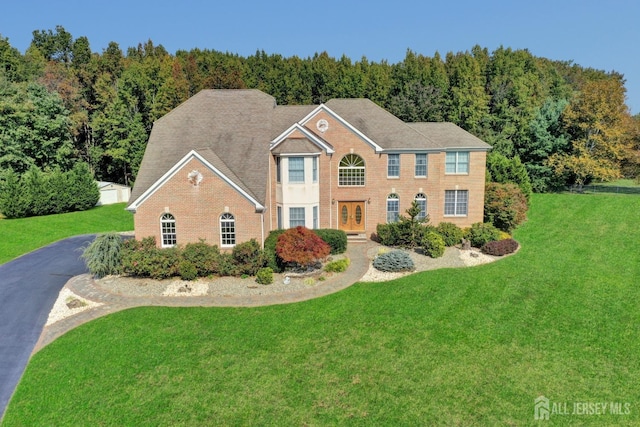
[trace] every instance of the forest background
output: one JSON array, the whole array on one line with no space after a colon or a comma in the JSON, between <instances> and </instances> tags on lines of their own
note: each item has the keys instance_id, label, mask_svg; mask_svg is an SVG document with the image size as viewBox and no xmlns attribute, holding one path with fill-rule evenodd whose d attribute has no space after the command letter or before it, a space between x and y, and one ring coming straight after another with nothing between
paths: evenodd
<instances>
[{"instance_id":1,"label":"forest background","mask_svg":"<svg viewBox=\"0 0 640 427\"><path fill-rule=\"evenodd\" d=\"M54 29L33 31L31 46L23 54L0 35L0 170L23 174L34 167L43 171L72 169L80 160L88 164L96 179L131 185L135 178L153 122L202 89L257 88L273 96L279 105L318 104L333 98L369 98L404 121L451 121L492 145L489 162L515 161L525 164L534 192L554 191L569 185L636 177L640 174L640 115L632 116L625 100L625 82L623 74L583 67L568 61L552 60L532 55L528 50L501 47L491 52L477 45L464 52L426 55L408 50L402 62L370 61L365 57L355 60L345 56L333 58L324 51L305 58L260 52L244 57L234 53L200 49L180 50L172 54L150 40L124 50L113 41L100 54L92 51L88 37L74 37L60 25Z\"/></svg>"}]
</instances>

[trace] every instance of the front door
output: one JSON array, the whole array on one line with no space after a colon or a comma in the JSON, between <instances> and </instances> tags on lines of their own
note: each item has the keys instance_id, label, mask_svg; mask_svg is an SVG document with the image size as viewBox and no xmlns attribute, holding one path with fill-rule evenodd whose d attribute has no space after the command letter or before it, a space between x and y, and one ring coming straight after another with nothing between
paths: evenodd
<instances>
[{"instance_id":1,"label":"front door","mask_svg":"<svg viewBox=\"0 0 640 427\"><path fill-rule=\"evenodd\" d=\"M338 202L338 210L339 228L347 233L352 232L361 232L365 230L365 216L364 201L358 201L356 202Z\"/></svg>"}]
</instances>

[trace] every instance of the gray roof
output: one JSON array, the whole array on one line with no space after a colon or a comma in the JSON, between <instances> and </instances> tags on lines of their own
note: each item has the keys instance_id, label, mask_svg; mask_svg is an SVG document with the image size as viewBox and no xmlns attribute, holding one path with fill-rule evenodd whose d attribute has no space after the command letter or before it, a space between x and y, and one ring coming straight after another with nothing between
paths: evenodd
<instances>
[{"instance_id":1,"label":"gray roof","mask_svg":"<svg viewBox=\"0 0 640 427\"><path fill-rule=\"evenodd\" d=\"M430 138L438 148L445 149L478 149L487 150L492 147L482 140L461 128L453 123L447 122L420 122L416 123L406 123L411 127L420 133Z\"/></svg>"},{"instance_id":2,"label":"gray roof","mask_svg":"<svg viewBox=\"0 0 640 427\"><path fill-rule=\"evenodd\" d=\"M258 90L203 90L155 122L141 164L129 203L135 202L181 159L193 149L250 196L264 205L266 200L270 143L292 126L307 117L317 106L276 106L275 98ZM333 99L324 104L331 110L384 150L432 150L454 148L489 149L489 145L453 124L449 123L415 123L407 124L368 99ZM282 142L274 149L279 152L290 151L315 153L322 150L310 142L291 139Z\"/></svg>"},{"instance_id":3,"label":"gray roof","mask_svg":"<svg viewBox=\"0 0 640 427\"><path fill-rule=\"evenodd\" d=\"M408 126L403 121L368 99L331 99L325 105L385 150L408 150L431 149L439 148L430 138Z\"/></svg>"},{"instance_id":4,"label":"gray roof","mask_svg":"<svg viewBox=\"0 0 640 427\"><path fill-rule=\"evenodd\" d=\"M232 179L252 197L264 204L268 177L267 161L269 150L271 130L271 120L275 106L275 98L258 90L203 90L155 122L150 136L130 200L135 201L190 151L194 150Z\"/></svg>"}]
</instances>

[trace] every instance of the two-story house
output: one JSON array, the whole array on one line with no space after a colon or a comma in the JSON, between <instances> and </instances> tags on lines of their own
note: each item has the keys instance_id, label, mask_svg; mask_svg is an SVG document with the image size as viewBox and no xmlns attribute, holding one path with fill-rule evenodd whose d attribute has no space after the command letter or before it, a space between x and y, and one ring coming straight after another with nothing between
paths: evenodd
<instances>
[{"instance_id":1,"label":"two-story house","mask_svg":"<svg viewBox=\"0 0 640 427\"><path fill-rule=\"evenodd\" d=\"M253 238L262 243L271 230L299 226L341 229L351 236L367 237L376 231L376 224L394 221L416 200L433 225L445 221L464 227L483 220L485 161L490 146L452 123L405 123L368 99L334 99L320 105L277 106L274 98L258 90L203 90L155 122L127 208L134 213L136 239L154 235L159 245L168 246L203 240L226 249Z\"/></svg>"}]
</instances>

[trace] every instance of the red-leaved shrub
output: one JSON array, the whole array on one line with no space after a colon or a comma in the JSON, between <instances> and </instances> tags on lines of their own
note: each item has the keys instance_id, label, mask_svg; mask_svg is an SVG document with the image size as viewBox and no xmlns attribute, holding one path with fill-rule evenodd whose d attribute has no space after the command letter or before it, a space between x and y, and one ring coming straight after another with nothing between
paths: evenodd
<instances>
[{"instance_id":1,"label":"red-leaved shrub","mask_svg":"<svg viewBox=\"0 0 640 427\"><path fill-rule=\"evenodd\" d=\"M288 263L294 263L303 266L309 266L321 259L326 258L330 253L330 246L314 233L310 230L302 226L289 229L279 236L276 245L276 253L282 260Z\"/></svg>"},{"instance_id":2,"label":"red-leaved shrub","mask_svg":"<svg viewBox=\"0 0 640 427\"><path fill-rule=\"evenodd\" d=\"M481 251L486 254L496 256L501 256L515 252L518 247L518 243L513 239L505 239L503 240L491 241L482 246Z\"/></svg>"}]
</instances>

